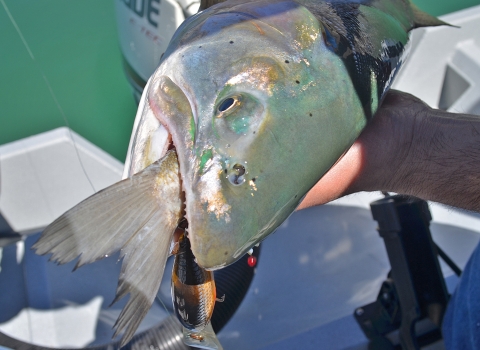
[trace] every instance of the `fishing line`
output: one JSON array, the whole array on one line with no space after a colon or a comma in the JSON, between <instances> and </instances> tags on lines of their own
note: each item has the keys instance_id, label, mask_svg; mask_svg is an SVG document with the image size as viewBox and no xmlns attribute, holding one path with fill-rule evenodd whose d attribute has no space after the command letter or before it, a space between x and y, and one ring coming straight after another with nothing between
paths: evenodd
<instances>
[{"instance_id":1,"label":"fishing line","mask_svg":"<svg viewBox=\"0 0 480 350\"><path fill-rule=\"evenodd\" d=\"M10 20L21 40L29 55L42 77L55 104L61 115L66 126L67 126L71 141L72 141L77 158L80 164L82 170L92 189L95 194L96 190L90 178L87 173L82 160L79 153L75 140L67 118L65 113L58 100L53 90L49 81L37 60L36 59L20 29L8 8L4 0L0 0L1 3Z\"/></svg>"},{"instance_id":2,"label":"fishing line","mask_svg":"<svg viewBox=\"0 0 480 350\"><path fill-rule=\"evenodd\" d=\"M156 296L155 295L155 300L162 305L165 311L168 315L172 315L173 313L168 309L167 308L165 304L158 295L158 292Z\"/></svg>"}]
</instances>

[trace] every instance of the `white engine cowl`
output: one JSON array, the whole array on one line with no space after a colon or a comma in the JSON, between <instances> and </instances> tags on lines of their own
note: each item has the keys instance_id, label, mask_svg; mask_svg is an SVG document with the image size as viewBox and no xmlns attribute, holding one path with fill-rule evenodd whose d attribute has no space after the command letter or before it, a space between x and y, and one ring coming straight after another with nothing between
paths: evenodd
<instances>
[{"instance_id":1,"label":"white engine cowl","mask_svg":"<svg viewBox=\"0 0 480 350\"><path fill-rule=\"evenodd\" d=\"M155 71L162 55L165 51L171 38L178 27L185 19L197 12L200 2L195 0L115 0L115 6L119 38L125 72L134 92L135 97L138 103L144 87L151 74Z\"/></svg>"}]
</instances>

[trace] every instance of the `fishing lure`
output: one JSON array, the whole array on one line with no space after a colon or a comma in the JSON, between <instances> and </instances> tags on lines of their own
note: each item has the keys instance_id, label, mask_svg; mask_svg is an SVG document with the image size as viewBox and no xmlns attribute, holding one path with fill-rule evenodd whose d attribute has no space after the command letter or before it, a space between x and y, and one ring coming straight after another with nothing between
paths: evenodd
<instances>
[{"instance_id":1,"label":"fishing lure","mask_svg":"<svg viewBox=\"0 0 480 350\"><path fill-rule=\"evenodd\" d=\"M171 291L172 300L176 316L183 327L184 343L188 345L209 349L222 349L211 326L210 321L214 309L216 298L216 291L213 273L202 268L196 263L195 258L190 248L190 243L185 234L181 234L178 241L172 274Z\"/></svg>"}]
</instances>

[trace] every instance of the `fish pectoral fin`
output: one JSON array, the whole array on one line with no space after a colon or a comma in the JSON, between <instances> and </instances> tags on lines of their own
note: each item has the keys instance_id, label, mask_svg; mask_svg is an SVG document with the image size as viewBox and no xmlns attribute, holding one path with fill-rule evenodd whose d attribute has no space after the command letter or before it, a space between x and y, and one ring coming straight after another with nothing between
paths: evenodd
<instances>
[{"instance_id":1,"label":"fish pectoral fin","mask_svg":"<svg viewBox=\"0 0 480 350\"><path fill-rule=\"evenodd\" d=\"M117 334L126 328L126 332L122 339L128 341L152 304L161 280L172 237L182 213L181 189L178 162L175 151L169 151L165 156L142 171L91 196L61 216L45 229L40 238L33 246L37 254L52 254L51 259L61 264L69 262L80 256L76 268L103 258L121 249L123 260L115 301L130 293L130 299L116 322Z\"/></svg>"}]
</instances>

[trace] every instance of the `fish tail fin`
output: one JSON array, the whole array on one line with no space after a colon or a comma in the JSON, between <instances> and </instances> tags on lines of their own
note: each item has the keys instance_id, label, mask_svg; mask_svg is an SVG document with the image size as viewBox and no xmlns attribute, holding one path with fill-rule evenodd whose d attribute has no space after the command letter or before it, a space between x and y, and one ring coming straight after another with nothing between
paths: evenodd
<instances>
[{"instance_id":1,"label":"fish tail fin","mask_svg":"<svg viewBox=\"0 0 480 350\"><path fill-rule=\"evenodd\" d=\"M183 330L183 343L188 346L192 348L198 348L196 347L213 349L220 350L224 350L216 335L210 322L201 330L197 330L191 331L182 326Z\"/></svg>"},{"instance_id":2,"label":"fish tail fin","mask_svg":"<svg viewBox=\"0 0 480 350\"><path fill-rule=\"evenodd\" d=\"M410 5L413 13L414 25L412 29L417 28L423 27L438 26L445 25L455 27L457 27L441 20L436 17L429 14L423 11L418 7L410 0Z\"/></svg>"},{"instance_id":3,"label":"fish tail fin","mask_svg":"<svg viewBox=\"0 0 480 350\"><path fill-rule=\"evenodd\" d=\"M121 313L115 326L116 330L115 335L126 330L122 340L122 345L126 344L131 338L152 304L160 284L174 231L181 217L182 210L181 191L178 164L175 151L169 151L166 156L130 178L119 182L93 195L65 213L45 229L40 238L33 246L37 254L53 254L51 259L61 264L69 262L80 256L76 268L103 258L121 249L122 266L114 302L130 293L129 300Z\"/></svg>"}]
</instances>

